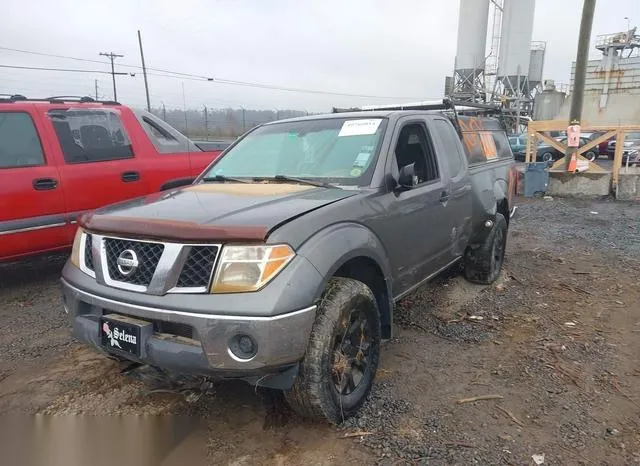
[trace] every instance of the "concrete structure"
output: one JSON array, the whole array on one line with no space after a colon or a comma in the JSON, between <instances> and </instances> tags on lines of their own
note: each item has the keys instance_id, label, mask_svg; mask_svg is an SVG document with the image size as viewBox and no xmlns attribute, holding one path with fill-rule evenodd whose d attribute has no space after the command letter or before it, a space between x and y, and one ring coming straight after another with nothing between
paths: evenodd
<instances>
[{"instance_id":1,"label":"concrete structure","mask_svg":"<svg viewBox=\"0 0 640 466\"><path fill-rule=\"evenodd\" d=\"M474 101L485 101L484 85L485 53L488 22L489 0L460 0L460 6L457 41L457 50L455 62L454 76L453 95L457 100Z\"/></svg>"},{"instance_id":2,"label":"concrete structure","mask_svg":"<svg viewBox=\"0 0 640 466\"><path fill-rule=\"evenodd\" d=\"M640 168L634 167L635 168L623 169L619 176L619 180L616 191L616 199L630 201L640 201Z\"/></svg>"},{"instance_id":3,"label":"concrete structure","mask_svg":"<svg viewBox=\"0 0 640 466\"><path fill-rule=\"evenodd\" d=\"M559 172L549 171L549 182L547 190L547 195L570 197L600 197L609 195L611 192L612 172L591 173L588 172L576 174L564 172Z\"/></svg>"}]
</instances>

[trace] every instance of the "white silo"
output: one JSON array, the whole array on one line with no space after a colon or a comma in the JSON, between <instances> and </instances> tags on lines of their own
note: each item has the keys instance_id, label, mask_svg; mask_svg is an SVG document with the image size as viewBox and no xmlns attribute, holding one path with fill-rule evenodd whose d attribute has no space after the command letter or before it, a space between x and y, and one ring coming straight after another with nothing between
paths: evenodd
<instances>
[{"instance_id":1,"label":"white silo","mask_svg":"<svg viewBox=\"0 0 640 466\"><path fill-rule=\"evenodd\" d=\"M530 49L533 31L533 25L535 9L535 0L504 0L501 35L498 62L498 79L503 83L505 94L518 93L528 93L528 80L530 61Z\"/></svg>"},{"instance_id":2,"label":"white silo","mask_svg":"<svg viewBox=\"0 0 640 466\"><path fill-rule=\"evenodd\" d=\"M532 42L530 49L530 56L528 78L529 87L531 92L536 88L541 87L543 75L544 60L546 47L546 42Z\"/></svg>"},{"instance_id":3,"label":"white silo","mask_svg":"<svg viewBox=\"0 0 640 466\"><path fill-rule=\"evenodd\" d=\"M489 0L460 0L460 6L457 41L457 50L455 62L453 96L459 99L466 100L477 100L483 92L483 81L482 77L485 67L486 42L488 22Z\"/></svg>"}]
</instances>

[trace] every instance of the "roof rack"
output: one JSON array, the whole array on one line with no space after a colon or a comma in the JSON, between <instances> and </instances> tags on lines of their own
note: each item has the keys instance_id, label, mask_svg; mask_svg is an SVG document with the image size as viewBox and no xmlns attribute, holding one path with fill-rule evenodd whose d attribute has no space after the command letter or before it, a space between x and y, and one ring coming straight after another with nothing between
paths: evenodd
<instances>
[{"instance_id":1,"label":"roof rack","mask_svg":"<svg viewBox=\"0 0 640 466\"><path fill-rule=\"evenodd\" d=\"M342 109L334 107L331 113L340 113L360 111L371 111L418 110L438 110L445 111L448 117L453 124L460 137L462 137L462 129L459 122L459 116L476 116L479 114L489 115L494 114L500 119L503 126L505 125L504 119L505 115L501 107L489 104L453 100L448 98L445 98L441 100L416 102L398 105L366 106L355 108Z\"/></svg>"},{"instance_id":2,"label":"roof rack","mask_svg":"<svg viewBox=\"0 0 640 466\"><path fill-rule=\"evenodd\" d=\"M25 102L38 102L61 103L73 102L80 103L99 103L107 105L120 105L120 103L115 101L105 101L97 100L89 96L55 96L43 98L28 98L23 95L17 94L0 94L0 103Z\"/></svg>"},{"instance_id":3,"label":"roof rack","mask_svg":"<svg viewBox=\"0 0 640 466\"><path fill-rule=\"evenodd\" d=\"M96 100L89 96L51 96L53 97L48 97L44 100L53 101L51 100L59 101L57 100L66 101L74 101L76 100L82 103L92 103L96 102Z\"/></svg>"},{"instance_id":4,"label":"roof rack","mask_svg":"<svg viewBox=\"0 0 640 466\"><path fill-rule=\"evenodd\" d=\"M494 112L500 112L501 108L493 105L471 102L458 101L445 98L441 100L413 102L405 104L397 104L373 106L366 106L350 108L333 108L332 113L338 113L358 111L377 111L386 110L390 111L397 110L452 110L455 112L471 112L478 113L479 111Z\"/></svg>"}]
</instances>

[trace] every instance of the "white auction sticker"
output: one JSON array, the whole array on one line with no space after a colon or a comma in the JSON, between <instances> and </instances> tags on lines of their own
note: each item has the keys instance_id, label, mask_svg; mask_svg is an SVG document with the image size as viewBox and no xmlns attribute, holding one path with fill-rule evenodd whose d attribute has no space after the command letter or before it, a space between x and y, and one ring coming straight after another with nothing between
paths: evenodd
<instances>
[{"instance_id":1,"label":"white auction sticker","mask_svg":"<svg viewBox=\"0 0 640 466\"><path fill-rule=\"evenodd\" d=\"M374 134L377 130L382 120L380 119L358 119L356 120L349 120L344 122L338 136L341 137L346 136L369 135Z\"/></svg>"}]
</instances>

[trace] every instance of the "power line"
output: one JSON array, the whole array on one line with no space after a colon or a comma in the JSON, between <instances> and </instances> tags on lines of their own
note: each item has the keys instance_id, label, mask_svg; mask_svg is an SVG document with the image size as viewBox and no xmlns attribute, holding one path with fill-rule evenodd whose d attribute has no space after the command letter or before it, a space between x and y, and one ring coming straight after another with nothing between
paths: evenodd
<instances>
[{"instance_id":1,"label":"power line","mask_svg":"<svg viewBox=\"0 0 640 466\"><path fill-rule=\"evenodd\" d=\"M114 66L114 62L115 58L121 58L125 56L118 54L116 54L113 52L108 53L102 52L98 55L107 57L110 59L111 69L111 73L113 85L113 100L117 102L116 80L115 77L117 75L123 75L127 73L115 72Z\"/></svg>"},{"instance_id":2,"label":"power line","mask_svg":"<svg viewBox=\"0 0 640 466\"><path fill-rule=\"evenodd\" d=\"M46 71L67 72L90 73L107 74L111 74L111 72L99 70L72 69L55 68L37 67L29 66L7 65L0 64L1 69L2 68L18 69L29 70Z\"/></svg>"},{"instance_id":3,"label":"power line","mask_svg":"<svg viewBox=\"0 0 640 466\"><path fill-rule=\"evenodd\" d=\"M151 73L146 74L165 77L174 77L179 76L186 80L206 81L230 85L241 86L280 91L339 96L351 97L374 98L388 99L407 100L417 99L417 97L385 96L339 92L334 92L325 90L290 87L257 82L245 81L222 78L216 78L208 76L173 71L155 68L147 67L147 70L155 71L161 73L166 73L162 75ZM52 54L5 47L0 47L0 50L4 50L42 56L104 64L109 64L109 62ZM121 64L118 66L138 69L142 69L140 65Z\"/></svg>"}]
</instances>

